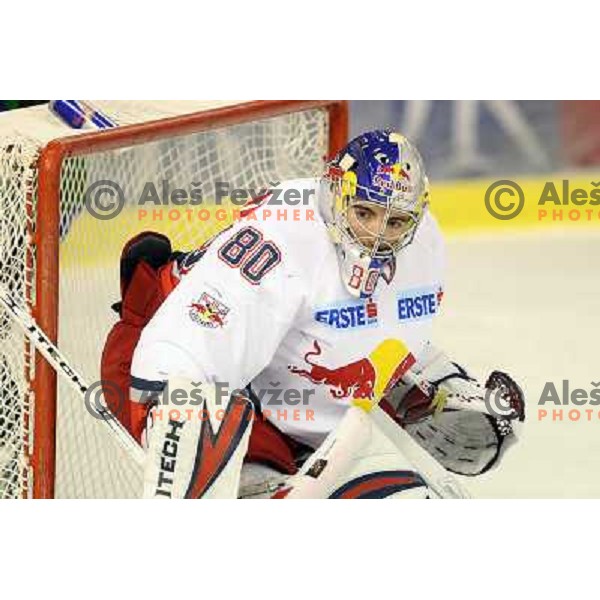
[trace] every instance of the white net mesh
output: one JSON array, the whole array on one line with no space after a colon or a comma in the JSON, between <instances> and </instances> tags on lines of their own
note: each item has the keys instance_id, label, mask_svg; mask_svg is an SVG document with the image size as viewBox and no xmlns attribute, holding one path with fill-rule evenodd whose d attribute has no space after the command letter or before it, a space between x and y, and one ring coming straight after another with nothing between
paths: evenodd
<instances>
[{"instance_id":1,"label":"white net mesh","mask_svg":"<svg viewBox=\"0 0 600 600\"><path fill-rule=\"evenodd\" d=\"M64 161L61 176L60 222L59 347L89 383L99 380L100 357L105 337L117 318L109 306L119 299L119 257L125 241L144 229L168 234L175 250L193 249L225 225L226 221L200 220L182 212L178 220L169 206L162 206L161 216L141 217L136 202L147 182L153 182L160 193L164 181L168 181L169 189L181 188L189 191L191 183L202 182L203 206L209 208L216 181L228 182L231 187L260 188L286 178L315 176L321 170L329 139L327 111L315 109L134 146L70 157ZM42 107L11 112L0 117L0 283L24 303L35 302L35 249L31 241L36 225L37 176L36 159L41 148L51 138L72 134ZM141 473L101 424L87 413L80 398L59 377L56 461L56 497L136 497L141 491ZM0 309L0 498L30 495L33 474L28 466L35 401L30 383L32 367L25 337ZM209 108L208 103L102 103L102 109L125 124ZM98 180L113 180L123 189L126 203L118 217L107 221L96 219L85 209L83 198L87 187Z\"/></svg>"}]
</instances>

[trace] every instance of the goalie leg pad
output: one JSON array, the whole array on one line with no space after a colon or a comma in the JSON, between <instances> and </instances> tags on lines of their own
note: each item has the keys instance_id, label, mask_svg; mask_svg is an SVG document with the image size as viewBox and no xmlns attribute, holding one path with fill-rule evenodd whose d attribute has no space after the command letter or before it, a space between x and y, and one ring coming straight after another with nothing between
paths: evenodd
<instances>
[{"instance_id":1,"label":"goalie leg pad","mask_svg":"<svg viewBox=\"0 0 600 600\"><path fill-rule=\"evenodd\" d=\"M319 448L309 458L298 473L287 480L285 489L274 495L291 499L298 498L366 499L385 498L403 499L428 497L429 489L421 476L410 463L379 429L369 414L356 407L350 407L336 429L330 433Z\"/></svg>"},{"instance_id":2,"label":"goalie leg pad","mask_svg":"<svg viewBox=\"0 0 600 600\"><path fill-rule=\"evenodd\" d=\"M243 396L230 397L226 405L217 404L214 385L202 385L202 403L191 406L181 405L176 408L168 406L155 405L149 413L149 423L146 431L147 459L144 474L144 498L237 498L242 464L247 449L253 420L253 408L251 402ZM198 388L187 380L175 379L169 381L169 389L185 389L197 392Z\"/></svg>"}]
</instances>

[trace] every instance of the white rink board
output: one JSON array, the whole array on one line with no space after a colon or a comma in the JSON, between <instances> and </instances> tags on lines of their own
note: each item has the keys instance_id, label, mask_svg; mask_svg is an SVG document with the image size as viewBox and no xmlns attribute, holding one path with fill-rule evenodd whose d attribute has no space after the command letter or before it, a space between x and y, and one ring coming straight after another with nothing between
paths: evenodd
<instances>
[{"instance_id":1,"label":"white rink board","mask_svg":"<svg viewBox=\"0 0 600 600\"><path fill-rule=\"evenodd\" d=\"M500 498L565 498L600 497L600 420L597 406L563 406L563 423L537 420L538 402L546 381L554 381L560 395L562 379L570 379L570 389L581 388L590 391L592 381L600 382L600 364L596 357L598 334L600 330L600 282L597 263L600 246L600 231L544 231L506 236L455 239L448 241L448 272L446 292L436 331L436 342L455 360L463 364L477 376L485 376L494 368L507 371L524 389L528 412L520 442L509 450L498 470L468 481L474 496ZM566 411L574 408L585 409L594 409L594 420L574 422L567 420ZM549 403L544 406L550 415L554 406Z\"/></svg>"}]
</instances>

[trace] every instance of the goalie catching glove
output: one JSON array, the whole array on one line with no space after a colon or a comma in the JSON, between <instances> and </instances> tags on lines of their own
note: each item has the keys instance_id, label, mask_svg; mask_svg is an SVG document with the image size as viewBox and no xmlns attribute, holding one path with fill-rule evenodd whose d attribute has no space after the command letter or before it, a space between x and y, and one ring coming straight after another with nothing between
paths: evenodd
<instances>
[{"instance_id":1,"label":"goalie catching glove","mask_svg":"<svg viewBox=\"0 0 600 600\"><path fill-rule=\"evenodd\" d=\"M508 374L493 370L484 386L467 374L464 368L448 359L446 355L429 346L413 368L410 377L404 377L386 398L382 406L410 433L413 438L448 470L458 474L472 476L484 473L497 463L504 452L516 439L515 426L526 418L523 392Z\"/></svg>"}]
</instances>

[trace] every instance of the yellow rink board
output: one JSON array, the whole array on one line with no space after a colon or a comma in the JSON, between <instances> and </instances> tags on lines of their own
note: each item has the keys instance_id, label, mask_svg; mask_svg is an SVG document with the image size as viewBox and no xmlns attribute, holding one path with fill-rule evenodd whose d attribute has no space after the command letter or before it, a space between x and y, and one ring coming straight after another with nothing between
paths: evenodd
<instances>
[{"instance_id":1,"label":"yellow rink board","mask_svg":"<svg viewBox=\"0 0 600 600\"><path fill-rule=\"evenodd\" d=\"M82 212L73 222L61 244L60 251L61 266L68 267L83 265L106 265L107 260L116 265L122 247L132 237L143 231L155 231L165 234L171 239L173 250L189 250L199 247L209 238L233 222L232 207L205 204L199 207L179 208L160 207L155 210L162 214L162 218L152 217L152 210L147 210L145 215L137 207L124 209L115 219L103 220L95 218L86 211ZM202 214L202 219L197 217L200 210L207 211ZM185 210L193 210L192 216Z\"/></svg>"},{"instance_id":2,"label":"yellow rink board","mask_svg":"<svg viewBox=\"0 0 600 600\"><path fill-rule=\"evenodd\" d=\"M595 189L593 182L599 183L597 191L600 195L600 172L574 176L562 175L549 178L512 178L523 190L524 207L517 216L509 220L499 220L488 212L484 200L486 192L495 179L481 179L434 183L431 190L431 207L444 233L449 236L477 233L506 233L511 231L566 228L574 230L600 227L600 204L556 204L549 202L539 205L547 181L553 182L562 203L564 179L569 181L569 193L578 188L586 191L588 195ZM68 266L114 263L127 239L144 230L158 231L169 236L175 250L190 250L198 246L232 222L232 209L240 209L231 205L214 206L207 202L199 206L175 208L157 207L163 218L152 218L152 209L147 210L145 216L138 207L125 209L116 219L104 221L95 218L84 211L73 221L61 245L61 265ZM504 205L517 200L516 196L505 195L500 199ZM204 211L202 220L197 216L200 210ZM546 216L541 217L539 210L546 211Z\"/></svg>"},{"instance_id":3,"label":"yellow rink board","mask_svg":"<svg viewBox=\"0 0 600 600\"><path fill-rule=\"evenodd\" d=\"M431 208L437 218L444 233L449 234L482 233L505 233L522 229L564 228L575 229L600 227L600 204L596 205L585 204L580 206L572 203L566 204L555 204L551 202L539 203L547 182L553 182L562 202L563 180L569 180L569 193L578 188L586 190L588 197L595 188L592 182L600 183L600 172L591 172L584 175L580 173L575 176L553 174L547 177L525 178L515 177L478 179L436 183L431 186ZM486 208L484 199L488 188L499 179L511 179L521 187L524 197L524 207L518 215L509 220L501 220L492 216ZM510 202L516 202L518 197L505 194L500 197L501 203L508 207ZM562 211L562 221L557 213L553 219L553 210ZM546 217L540 218L539 210L547 211ZM596 191L600 195L600 186Z\"/></svg>"}]
</instances>

